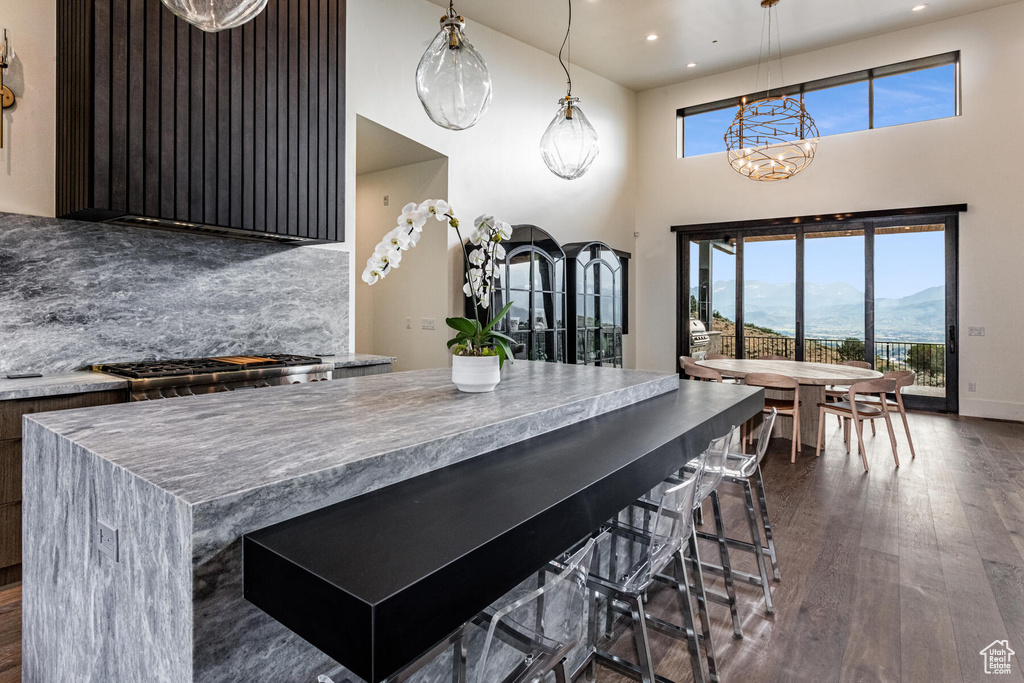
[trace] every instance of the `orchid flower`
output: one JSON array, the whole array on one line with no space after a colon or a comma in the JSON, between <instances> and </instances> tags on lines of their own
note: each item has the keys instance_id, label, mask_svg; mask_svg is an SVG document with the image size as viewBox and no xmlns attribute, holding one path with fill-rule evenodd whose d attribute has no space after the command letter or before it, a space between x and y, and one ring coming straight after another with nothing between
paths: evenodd
<instances>
[{"instance_id":1,"label":"orchid flower","mask_svg":"<svg viewBox=\"0 0 1024 683\"><path fill-rule=\"evenodd\" d=\"M429 214L425 212L420 211L418 205L414 203L409 203L403 208L401 217L399 219L399 225L407 226L418 232L422 230Z\"/></svg>"},{"instance_id":2,"label":"orchid flower","mask_svg":"<svg viewBox=\"0 0 1024 683\"><path fill-rule=\"evenodd\" d=\"M418 211L435 217L439 221L443 221L447 218L446 214L450 212L450 206L445 200L426 200L417 207Z\"/></svg>"},{"instance_id":3,"label":"orchid flower","mask_svg":"<svg viewBox=\"0 0 1024 683\"><path fill-rule=\"evenodd\" d=\"M403 251L408 250L413 244L412 239L412 235L417 235L417 240L420 233L413 231L407 231L403 226L399 226L394 229L385 235L384 241L393 248L397 248Z\"/></svg>"}]
</instances>

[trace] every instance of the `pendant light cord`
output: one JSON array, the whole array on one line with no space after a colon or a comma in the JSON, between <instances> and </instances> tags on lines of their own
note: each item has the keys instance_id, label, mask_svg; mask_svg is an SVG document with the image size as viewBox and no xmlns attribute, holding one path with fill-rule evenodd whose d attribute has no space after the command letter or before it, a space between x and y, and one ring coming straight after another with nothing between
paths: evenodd
<instances>
[{"instance_id":1,"label":"pendant light cord","mask_svg":"<svg viewBox=\"0 0 1024 683\"><path fill-rule=\"evenodd\" d=\"M566 34L559 52L559 61L566 74L567 80L567 96L571 98L571 91L572 85L570 72L562 58L562 54L569 40L572 20L572 0L568 0L569 14L569 19ZM570 63L571 61L571 46L570 48Z\"/></svg>"}]
</instances>

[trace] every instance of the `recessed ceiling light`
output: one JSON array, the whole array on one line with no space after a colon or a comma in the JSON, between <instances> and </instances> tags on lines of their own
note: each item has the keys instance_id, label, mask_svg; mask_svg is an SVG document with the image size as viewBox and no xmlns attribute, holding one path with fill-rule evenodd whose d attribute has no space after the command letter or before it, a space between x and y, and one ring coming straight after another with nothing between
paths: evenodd
<instances>
[{"instance_id":1,"label":"recessed ceiling light","mask_svg":"<svg viewBox=\"0 0 1024 683\"><path fill-rule=\"evenodd\" d=\"M657 40L659 36L656 34L650 34L645 38L649 41L653 41Z\"/></svg>"},{"instance_id":2,"label":"recessed ceiling light","mask_svg":"<svg viewBox=\"0 0 1024 683\"><path fill-rule=\"evenodd\" d=\"M921 11L927 8L928 4L920 4L913 7L912 11L916 12Z\"/></svg>"},{"instance_id":3,"label":"recessed ceiling light","mask_svg":"<svg viewBox=\"0 0 1024 683\"><path fill-rule=\"evenodd\" d=\"M693 68L697 66L697 64L692 62L690 63L688 63L687 66L689 68Z\"/></svg>"}]
</instances>

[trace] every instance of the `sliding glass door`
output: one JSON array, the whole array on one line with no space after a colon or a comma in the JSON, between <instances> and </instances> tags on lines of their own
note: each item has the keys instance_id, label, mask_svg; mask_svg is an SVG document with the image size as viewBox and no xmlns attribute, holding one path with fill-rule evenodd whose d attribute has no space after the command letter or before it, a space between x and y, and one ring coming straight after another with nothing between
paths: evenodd
<instances>
[{"instance_id":1,"label":"sliding glass door","mask_svg":"<svg viewBox=\"0 0 1024 683\"><path fill-rule=\"evenodd\" d=\"M811 227L748 226L717 232L714 226L695 226L687 233L680 232L680 282L690 286L680 293L680 322L689 329L691 319L701 321L710 333L711 343L707 351L739 358L776 358L825 363L864 360L880 371L913 369L916 383L905 391L908 405L915 408L955 412L958 408L956 276L957 215L937 216L877 216L855 221L817 222ZM690 340L680 329L680 348L689 349Z\"/></svg>"}]
</instances>

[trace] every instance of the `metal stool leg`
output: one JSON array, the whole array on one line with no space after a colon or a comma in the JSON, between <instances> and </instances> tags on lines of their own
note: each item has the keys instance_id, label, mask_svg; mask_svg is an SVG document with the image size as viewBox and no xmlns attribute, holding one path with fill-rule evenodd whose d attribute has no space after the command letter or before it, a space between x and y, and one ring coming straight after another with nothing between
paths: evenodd
<instances>
[{"instance_id":1,"label":"metal stool leg","mask_svg":"<svg viewBox=\"0 0 1024 683\"><path fill-rule=\"evenodd\" d=\"M772 566L774 579L780 582L781 576L767 506L765 489L759 464L754 473L754 477L758 492L759 503L762 523L764 528L768 551Z\"/></svg>"},{"instance_id":2,"label":"metal stool leg","mask_svg":"<svg viewBox=\"0 0 1024 683\"><path fill-rule=\"evenodd\" d=\"M705 681L699 642L693 616L692 604L690 600L689 583L684 561L682 557L682 549L675 554L674 562L678 579L678 596L683 620L683 624L687 637L687 643L690 655L692 668L695 681Z\"/></svg>"},{"instance_id":3,"label":"metal stool leg","mask_svg":"<svg viewBox=\"0 0 1024 683\"><path fill-rule=\"evenodd\" d=\"M641 598L637 596L628 601L633 621L633 629L639 664L643 683L655 683L653 660L651 653L644 606Z\"/></svg>"},{"instance_id":4,"label":"metal stool leg","mask_svg":"<svg viewBox=\"0 0 1024 683\"><path fill-rule=\"evenodd\" d=\"M743 638L742 628L738 613L738 606L728 549L717 490L713 490L710 494L711 498L719 549L723 570L723 574L732 620L735 638Z\"/></svg>"},{"instance_id":5,"label":"metal stool leg","mask_svg":"<svg viewBox=\"0 0 1024 683\"><path fill-rule=\"evenodd\" d=\"M751 487L748 480L744 480L742 486L744 495L747 518L761 581L767 614L774 614L774 608L771 593L770 580L768 576L767 563L763 550L763 546L754 508Z\"/></svg>"},{"instance_id":6,"label":"metal stool leg","mask_svg":"<svg viewBox=\"0 0 1024 683\"><path fill-rule=\"evenodd\" d=\"M715 682L719 681L717 660L712 639L709 614L707 608L707 598L703 581L703 575L696 533L692 532L689 539L690 559L694 582L700 620L703 637L705 655L708 662L708 668L711 681Z\"/></svg>"}]
</instances>

